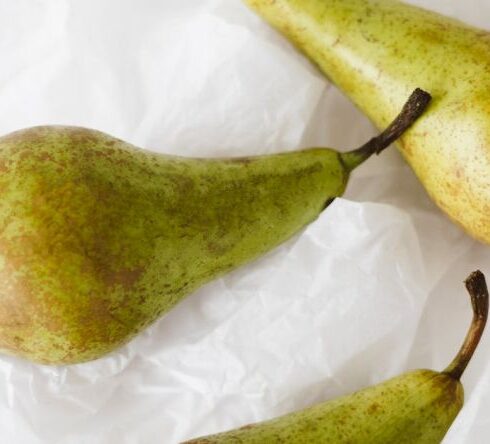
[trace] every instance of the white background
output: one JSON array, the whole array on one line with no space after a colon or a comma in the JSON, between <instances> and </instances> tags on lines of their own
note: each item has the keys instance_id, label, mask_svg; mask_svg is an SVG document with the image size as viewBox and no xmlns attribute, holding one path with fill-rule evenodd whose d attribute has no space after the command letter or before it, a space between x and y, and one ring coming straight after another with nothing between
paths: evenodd
<instances>
[{"instance_id":1,"label":"white background","mask_svg":"<svg viewBox=\"0 0 490 444\"><path fill-rule=\"evenodd\" d=\"M470 307L462 282L469 272L479 267L490 276L490 249L470 239L437 210L394 148L355 172L345 199L338 200L313 224L300 235L266 257L198 291L126 347L97 362L66 368L40 367L15 358L0 357L0 426L2 443L163 443L167 444L278 415L373 384L412 368L427 367L440 370L448 364L462 341L470 320ZM278 152L312 146L357 147L375 133L371 124L296 51L237 0L0 0L0 134L38 124L70 124L96 128L154 151L193 156L231 156ZM468 403L447 438L445 443L487 443L490 430L490 331L464 377ZM413 2L484 27L490 22L490 3L484 0L419 0Z\"/></svg>"}]
</instances>

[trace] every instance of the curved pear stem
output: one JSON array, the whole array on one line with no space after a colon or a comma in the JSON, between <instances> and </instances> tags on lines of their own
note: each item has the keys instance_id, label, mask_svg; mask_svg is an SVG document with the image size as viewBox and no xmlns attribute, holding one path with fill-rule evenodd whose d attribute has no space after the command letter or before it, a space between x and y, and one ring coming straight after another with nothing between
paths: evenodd
<instances>
[{"instance_id":1,"label":"curved pear stem","mask_svg":"<svg viewBox=\"0 0 490 444\"><path fill-rule=\"evenodd\" d=\"M457 356L443 373L457 380L460 380L476 349L482 336L488 318L489 302L489 296L488 289L486 284L485 277L481 271L475 271L465 280L466 287L470 295L473 309L473 318L470 328L463 344Z\"/></svg>"},{"instance_id":2,"label":"curved pear stem","mask_svg":"<svg viewBox=\"0 0 490 444\"><path fill-rule=\"evenodd\" d=\"M417 88L411 95L398 116L386 130L378 136L374 138L358 149L340 155L346 168L351 171L368 159L374 154L379 154L405 133L416 121L424 112L427 108L433 97L424 90Z\"/></svg>"}]
</instances>

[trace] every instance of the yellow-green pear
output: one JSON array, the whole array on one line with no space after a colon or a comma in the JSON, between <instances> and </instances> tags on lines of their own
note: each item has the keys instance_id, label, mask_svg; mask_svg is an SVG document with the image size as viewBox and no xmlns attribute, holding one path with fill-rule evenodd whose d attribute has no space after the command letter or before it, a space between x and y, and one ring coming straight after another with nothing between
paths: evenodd
<instances>
[{"instance_id":1,"label":"yellow-green pear","mask_svg":"<svg viewBox=\"0 0 490 444\"><path fill-rule=\"evenodd\" d=\"M379 126L385 125L394 111L401 106L408 92L416 85L430 91L435 96L431 108L413 131L398 141L401 151L437 205L470 234L483 242L490 243L490 33L428 11L393 0L244 0L295 44Z\"/></svg>"},{"instance_id":2,"label":"yellow-green pear","mask_svg":"<svg viewBox=\"0 0 490 444\"><path fill-rule=\"evenodd\" d=\"M237 159L197 159L174 157L145 151L100 132L83 128L52 126L31 128L0 137L0 350L38 362L52 364L78 363L100 357L125 343L192 291L210 280L263 254L287 239L318 217L329 203L344 192L350 172L373 154L384 149L414 122L428 104L431 96L417 89L397 119L384 133L357 150L342 154L330 149L317 148L281 154Z\"/></svg>"},{"instance_id":3,"label":"yellow-green pear","mask_svg":"<svg viewBox=\"0 0 490 444\"><path fill-rule=\"evenodd\" d=\"M239 429L190 441L187 444L383 444L440 444L462 407L464 400L464 393L460 379L474 352L481 338L488 317L488 291L482 272L475 272L465 282L471 297L474 315L470 329L463 345L457 356L447 369L442 372L427 370L412 371L380 384L341 398L316 405L305 410L264 422L243 427Z\"/></svg>"}]
</instances>

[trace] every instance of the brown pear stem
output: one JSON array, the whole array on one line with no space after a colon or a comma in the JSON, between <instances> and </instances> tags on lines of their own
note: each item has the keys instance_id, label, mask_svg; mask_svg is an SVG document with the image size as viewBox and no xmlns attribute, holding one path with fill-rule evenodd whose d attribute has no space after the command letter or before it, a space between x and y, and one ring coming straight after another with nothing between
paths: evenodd
<instances>
[{"instance_id":1,"label":"brown pear stem","mask_svg":"<svg viewBox=\"0 0 490 444\"><path fill-rule=\"evenodd\" d=\"M460 380L476 349L481 339L488 318L489 302L489 295L485 277L481 271L475 271L465 281L466 287L470 295L473 309L473 317L470 328L463 344L457 356L443 373L448 375L456 380Z\"/></svg>"},{"instance_id":2,"label":"brown pear stem","mask_svg":"<svg viewBox=\"0 0 490 444\"><path fill-rule=\"evenodd\" d=\"M343 162L348 170L351 171L362 163L374 154L379 154L404 134L416 121L424 112L427 108L433 97L427 92L418 87L412 94L404 106L401 112L386 130L376 137L375 137L361 147L353 151L348 152L341 155Z\"/></svg>"}]
</instances>

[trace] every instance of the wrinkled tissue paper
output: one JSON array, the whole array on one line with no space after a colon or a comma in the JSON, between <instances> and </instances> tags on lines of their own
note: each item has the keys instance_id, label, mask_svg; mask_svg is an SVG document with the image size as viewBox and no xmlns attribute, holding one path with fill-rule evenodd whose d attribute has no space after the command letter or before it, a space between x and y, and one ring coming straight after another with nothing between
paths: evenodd
<instances>
[{"instance_id":1,"label":"wrinkled tissue paper","mask_svg":"<svg viewBox=\"0 0 490 444\"><path fill-rule=\"evenodd\" d=\"M477 267L490 274L490 250L467 236L436 208L399 154L393 148L355 172L345 198L339 199L303 232L263 258L197 291L128 345L105 358L82 365L55 368L36 365L12 357L0 356L0 416L1 442L8 444L178 443L183 440L270 418L377 383L413 368L443 369L453 358L468 328L472 310L462 282ZM0 134L38 124L69 124L99 129L142 147L161 152L189 156L238 156L294 150L311 146L330 146L345 150L357 147L376 133L372 125L302 55L238 0L84 0L0 0ZM467 402L444 444L487 443L490 430L490 332L487 333L464 378ZM485 0L450 2L442 0L419 0L413 2L488 29L490 6Z\"/></svg>"}]
</instances>

